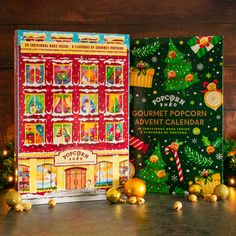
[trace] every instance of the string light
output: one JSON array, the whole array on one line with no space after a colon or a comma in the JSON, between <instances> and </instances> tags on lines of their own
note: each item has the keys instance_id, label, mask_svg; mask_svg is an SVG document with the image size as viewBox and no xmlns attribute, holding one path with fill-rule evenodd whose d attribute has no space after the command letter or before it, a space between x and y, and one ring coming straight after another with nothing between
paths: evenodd
<instances>
[{"instance_id":1,"label":"string light","mask_svg":"<svg viewBox=\"0 0 236 236\"><path fill-rule=\"evenodd\" d=\"M6 156L7 156L8 153L7 150L3 150L3 155Z\"/></svg>"},{"instance_id":2,"label":"string light","mask_svg":"<svg viewBox=\"0 0 236 236\"><path fill-rule=\"evenodd\" d=\"M14 177L10 175L9 177L8 175L8 180L9 184L11 182L13 182L14 178Z\"/></svg>"}]
</instances>

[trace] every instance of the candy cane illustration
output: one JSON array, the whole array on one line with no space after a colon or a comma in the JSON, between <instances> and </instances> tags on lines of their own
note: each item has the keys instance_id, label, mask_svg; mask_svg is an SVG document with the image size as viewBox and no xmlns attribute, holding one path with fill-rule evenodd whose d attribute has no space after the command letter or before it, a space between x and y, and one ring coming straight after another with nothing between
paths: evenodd
<instances>
[{"instance_id":1,"label":"candy cane illustration","mask_svg":"<svg viewBox=\"0 0 236 236\"><path fill-rule=\"evenodd\" d=\"M165 149L165 154L168 155L171 150L173 152L177 167L179 177L180 181L184 181L182 169L180 162L179 156L178 155L178 151L177 153L179 146L179 144L175 142L171 143L171 145L168 145Z\"/></svg>"}]
</instances>

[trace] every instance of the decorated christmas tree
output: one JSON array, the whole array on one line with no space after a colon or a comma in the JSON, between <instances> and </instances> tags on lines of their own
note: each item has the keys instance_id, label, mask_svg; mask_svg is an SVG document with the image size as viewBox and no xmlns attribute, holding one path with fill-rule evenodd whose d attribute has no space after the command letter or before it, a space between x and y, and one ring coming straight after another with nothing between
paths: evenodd
<instances>
[{"instance_id":1,"label":"decorated christmas tree","mask_svg":"<svg viewBox=\"0 0 236 236\"><path fill-rule=\"evenodd\" d=\"M184 96L185 94L185 89L191 86L197 82L199 81L199 80L196 73L192 72L192 67L191 62L184 59L184 54L179 51L175 46L171 39L170 38L168 54L164 62L168 64L167 65L164 71L164 75L167 79L164 84L165 84L165 90L168 91L177 91L182 90Z\"/></svg>"},{"instance_id":2,"label":"decorated christmas tree","mask_svg":"<svg viewBox=\"0 0 236 236\"><path fill-rule=\"evenodd\" d=\"M167 179L168 179L168 175L165 171L165 163L163 160L160 148L160 143L158 142L157 146L156 146L154 151L152 154L145 162L146 165L140 172L141 177L146 181L147 188L147 192L165 193L169 193L169 187L166 183Z\"/></svg>"}]
</instances>

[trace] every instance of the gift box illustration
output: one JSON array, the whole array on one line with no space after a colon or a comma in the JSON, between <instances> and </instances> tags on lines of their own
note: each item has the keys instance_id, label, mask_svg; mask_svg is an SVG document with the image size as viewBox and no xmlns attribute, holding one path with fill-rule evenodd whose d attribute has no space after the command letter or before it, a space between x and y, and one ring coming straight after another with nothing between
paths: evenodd
<instances>
[{"instance_id":1,"label":"gift box illustration","mask_svg":"<svg viewBox=\"0 0 236 236\"><path fill-rule=\"evenodd\" d=\"M130 76L130 86L143 87L147 88L151 88L152 86L153 76L155 72L155 70L151 68L148 68L148 67L147 63L141 61L137 64L137 68L131 67Z\"/></svg>"},{"instance_id":2,"label":"gift box illustration","mask_svg":"<svg viewBox=\"0 0 236 236\"><path fill-rule=\"evenodd\" d=\"M201 185L203 195L211 194L214 193L214 190L217 185L221 183L221 178L220 173L211 173L211 171L207 170L203 170L201 174L201 176L196 177L195 180L199 185Z\"/></svg>"}]
</instances>

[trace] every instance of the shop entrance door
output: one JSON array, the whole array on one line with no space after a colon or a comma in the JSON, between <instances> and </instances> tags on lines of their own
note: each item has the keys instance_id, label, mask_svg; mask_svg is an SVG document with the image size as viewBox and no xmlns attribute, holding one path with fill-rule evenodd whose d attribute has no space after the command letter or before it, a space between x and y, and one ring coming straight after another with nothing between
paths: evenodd
<instances>
[{"instance_id":1,"label":"shop entrance door","mask_svg":"<svg viewBox=\"0 0 236 236\"><path fill-rule=\"evenodd\" d=\"M75 167L77 168L72 168L65 170L66 174L66 189L70 190L73 189L82 189L86 188L86 169L84 168L79 168Z\"/></svg>"}]
</instances>

